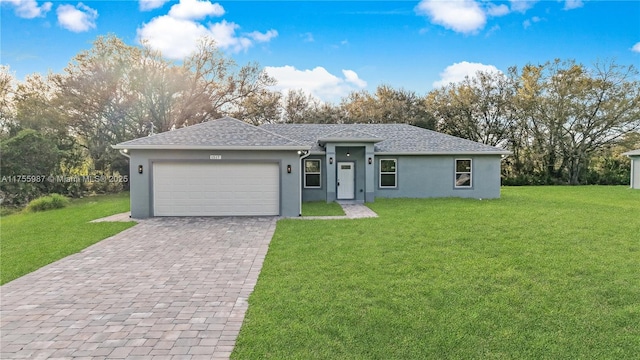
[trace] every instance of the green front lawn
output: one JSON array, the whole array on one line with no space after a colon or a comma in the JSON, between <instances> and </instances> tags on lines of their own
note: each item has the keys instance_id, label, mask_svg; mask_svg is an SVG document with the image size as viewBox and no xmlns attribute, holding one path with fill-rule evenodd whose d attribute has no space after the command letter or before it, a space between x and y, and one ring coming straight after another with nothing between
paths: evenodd
<instances>
[{"instance_id":1,"label":"green front lawn","mask_svg":"<svg viewBox=\"0 0 640 360\"><path fill-rule=\"evenodd\" d=\"M504 187L502 199L481 201L472 199L378 200L370 206L381 216L374 219L315 221L280 220L272 241L232 357L236 359L404 359L443 358L614 359L635 358L640 352L640 192L623 187Z\"/></svg>"},{"instance_id":2,"label":"green front lawn","mask_svg":"<svg viewBox=\"0 0 640 360\"><path fill-rule=\"evenodd\" d=\"M129 192L115 195L89 197L73 201L67 208L34 213L21 213L1 217L0 222L0 285L8 282L64 257L80 251L84 248L134 225L134 222L116 222L88 223L92 220L119 213L129 211Z\"/></svg>"},{"instance_id":3,"label":"green front lawn","mask_svg":"<svg viewBox=\"0 0 640 360\"><path fill-rule=\"evenodd\" d=\"M302 202L302 216L345 216L344 212L342 208L338 203L334 202L328 203L325 201L321 201L317 202Z\"/></svg>"}]
</instances>

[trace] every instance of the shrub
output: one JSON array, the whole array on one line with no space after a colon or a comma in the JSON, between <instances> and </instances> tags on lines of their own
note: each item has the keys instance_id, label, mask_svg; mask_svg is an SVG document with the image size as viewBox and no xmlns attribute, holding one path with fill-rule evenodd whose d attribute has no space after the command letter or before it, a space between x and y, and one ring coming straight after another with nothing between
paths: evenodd
<instances>
[{"instance_id":1,"label":"shrub","mask_svg":"<svg viewBox=\"0 0 640 360\"><path fill-rule=\"evenodd\" d=\"M63 208L69 204L69 199L61 195L57 194L50 194L50 195L38 198L32 201L27 205L26 210L30 212L45 211L47 210Z\"/></svg>"}]
</instances>

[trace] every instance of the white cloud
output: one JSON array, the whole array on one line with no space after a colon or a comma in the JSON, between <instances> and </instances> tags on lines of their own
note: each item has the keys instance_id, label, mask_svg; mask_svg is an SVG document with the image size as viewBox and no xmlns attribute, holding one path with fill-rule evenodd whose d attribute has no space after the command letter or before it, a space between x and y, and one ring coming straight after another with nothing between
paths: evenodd
<instances>
[{"instance_id":1,"label":"white cloud","mask_svg":"<svg viewBox=\"0 0 640 360\"><path fill-rule=\"evenodd\" d=\"M218 47L233 52L245 51L256 43L267 42L278 36L278 31L271 29L263 33L258 31L238 34L239 25L225 20L215 23L204 24L195 20L202 20L208 17L224 15L225 11L221 4L200 0L182 0L177 4L172 6L168 14L154 18L149 22L141 26L137 31L138 41L147 43L153 48L161 51L164 56L173 59L182 59L196 50L199 40L205 36L215 40Z\"/></svg>"},{"instance_id":2,"label":"white cloud","mask_svg":"<svg viewBox=\"0 0 640 360\"><path fill-rule=\"evenodd\" d=\"M139 7L141 11L148 11L162 7L166 2L171 1L169 0L139 0Z\"/></svg>"},{"instance_id":3,"label":"white cloud","mask_svg":"<svg viewBox=\"0 0 640 360\"><path fill-rule=\"evenodd\" d=\"M330 73L323 67L316 67L311 70L299 70L292 66L287 65L280 67L265 67L266 72L277 80L278 84L272 88L283 92L290 90L302 89L306 93L316 97L324 101L336 101L353 91L361 89L367 86L366 81L360 79L355 71L351 70L342 70L344 78L339 77Z\"/></svg>"},{"instance_id":4,"label":"white cloud","mask_svg":"<svg viewBox=\"0 0 640 360\"><path fill-rule=\"evenodd\" d=\"M176 19L195 20L199 20L211 16L220 16L224 15L225 11L221 5L217 3L214 4L209 1L195 0L181 0L178 4L172 6L168 15Z\"/></svg>"},{"instance_id":5,"label":"white cloud","mask_svg":"<svg viewBox=\"0 0 640 360\"><path fill-rule=\"evenodd\" d=\"M461 62L452 64L444 69L440 74L441 79L433 83L433 87L436 88L448 85L450 83L454 83L462 81L467 77L474 77L478 71L489 72L496 72L500 73L502 72L492 65L487 65L480 63L472 63L465 61Z\"/></svg>"},{"instance_id":6,"label":"white cloud","mask_svg":"<svg viewBox=\"0 0 640 360\"><path fill-rule=\"evenodd\" d=\"M433 0L423 0L416 6L416 12L420 15L424 15L429 17L433 23L441 25L456 32L465 33L474 33L483 28L486 22L486 14L477 2L472 0L453 0L449 1Z\"/></svg>"},{"instance_id":7,"label":"white cloud","mask_svg":"<svg viewBox=\"0 0 640 360\"><path fill-rule=\"evenodd\" d=\"M271 29L265 33L261 33L257 31L252 32L248 34L248 36L257 42L267 42L271 40L273 38L278 36L278 32L275 30Z\"/></svg>"},{"instance_id":8,"label":"white cloud","mask_svg":"<svg viewBox=\"0 0 640 360\"><path fill-rule=\"evenodd\" d=\"M631 49L633 52L640 53L640 42L639 42L635 44Z\"/></svg>"},{"instance_id":9,"label":"white cloud","mask_svg":"<svg viewBox=\"0 0 640 360\"><path fill-rule=\"evenodd\" d=\"M517 12L524 13L528 10L533 7L538 0L510 0L511 6L511 10Z\"/></svg>"},{"instance_id":10,"label":"white cloud","mask_svg":"<svg viewBox=\"0 0 640 360\"><path fill-rule=\"evenodd\" d=\"M363 88L367 86L367 82L359 78L356 72L352 70L342 70L342 72L345 77L346 81L355 85L360 88Z\"/></svg>"},{"instance_id":11,"label":"white cloud","mask_svg":"<svg viewBox=\"0 0 640 360\"><path fill-rule=\"evenodd\" d=\"M84 32L97 27L95 22L98 16L98 12L82 3L78 3L76 7L69 5L59 5L56 11L59 24L64 28L73 32Z\"/></svg>"},{"instance_id":12,"label":"white cloud","mask_svg":"<svg viewBox=\"0 0 640 360\"><path fill-rule=\"evenodd\" d=\"M198 38L199 39L209 34L209 30L201 24L186 20L176 19L165 15L153 19L138 30L138 38L147 41L150 46L156 50L160 50L165 57L173 59L181 59L187 56L197 49Z\"/></svg>"},{"instance_id":13,"label":"white cloud","mask_svg":"<svg viewBox=\"0 0 640 360\"><path fill-rule=\"evenodd\" d=\"M565 3L564 10L570 10L582 7L584 4L582 0L566 0Z\"/></svg>"},{"instance_id":14,"label":"white cloud","mask_svg":"<svg viewBox=\"0 0 640 360\"><path fill-rule=\"evenodd\" d=\"M311 32L307 32L307 33L301 35L301 38L302 36L304 42L314 42L315 40L312 33Z\"/></svg>"},{"instance_id":15,"label":"white cloud","mask_svg":"<svg viewBox=\"0 0 640 360\"><path fill-rule=\"evenodd\" d=\"M22 18L31 19L38 17L44 17L48 11L50 11L52 7L52 2L46 2L39 6L36 0L0 0L4 3L7 3L14 6L14 10L16 15Z\"/></svg>"},{"instance_id":16,"label":"white cloud","mask_svg":"<svg viewBox=\"0 0 640 360\"><path fill-rule=\"evenodd\" d=\"M510 11L508 6L504 4L498 5L494 5L496 4L489 3L487 6L487 14L491 16L496 17L507 15Z\"/></svg>"},{"instance_id":17,"label":"white cloud","mask_svg":"<svg viewBox=\"0 0 640 360\"><path fill-rule=\"evenodd\" d=\"M139 9L142 11L148 11L160 8L166 3L171 0L139 0Z\"/></svg>"},{"instance_id":18,"label":"white cloud","mask_svg":"<svg viewBox=\"0 0 640 360\"><path fill-rule=\"evenodd\" d=\"M523 27L526 29L530 27L533 23L536 23L541 21L541 18L535 16L530 19L523 21Z\"/></svg>"}]
</instances>

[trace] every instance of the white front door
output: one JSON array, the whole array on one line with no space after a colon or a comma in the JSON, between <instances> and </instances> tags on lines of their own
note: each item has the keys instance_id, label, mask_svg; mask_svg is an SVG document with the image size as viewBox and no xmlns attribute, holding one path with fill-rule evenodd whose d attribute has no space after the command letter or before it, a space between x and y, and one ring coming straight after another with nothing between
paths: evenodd
<instances>
[{"instance_id":1,"label":"white front door","mask_svg":"<svg viewBox=\"0 0 640 360\"><path fill-rule=\"evenodd\" d=\"M354 166L354 162L338 162L337 165L338 169L337 174L337 199L355 199L355 185Z\"/></svg>"}]
</instances>

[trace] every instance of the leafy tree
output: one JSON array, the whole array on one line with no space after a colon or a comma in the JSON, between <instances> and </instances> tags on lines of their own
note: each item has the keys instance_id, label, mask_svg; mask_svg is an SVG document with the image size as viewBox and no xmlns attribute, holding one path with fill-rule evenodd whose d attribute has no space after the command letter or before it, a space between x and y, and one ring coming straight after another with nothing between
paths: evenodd
<instances>
[{"instance_id":1,"label":"leafy tree","mask_svg":"<svg viewBox=\"0 0 640 360\"><path fill-rule=\"evenodd\" d=\"M58 75L53 78L58 89L58 101L71 129L76 135L80 144L87 150L96 170L114 169L126 173L126 162L109 146L130 139L141 133L141 127L147 119L136 117L142 112L137 109L139 105L138 97L132 86L132 82L135 77L132 73L133 64L140 64L141 52L138 48L127 46L119 39L113 36L97 38L92 49L80 52L67 67L64 75Z\"/></svg>"},{"instance_id":2,"label":"leafy tree","mask_svg":"<svg viewBox=\"0 0 640 360\"><path fill-rule=\"evenodd\" d=\"M56 172L59 162L60 155L57 146L52 140L32 129L21 130L16 136L0 141L0 152L2 156L2 161L0 165L0 173L2 177L0 184L0 189L6 196L5 203L17 205L22 205L37 197L48 192L53 183L45 179Z\"/></svg>"},{"instance_id":3,"label":"leafy tree","mask_svg":"<svg viewBox=\"0 0 640 360\"><path fill-rule=\"evenodd\" d=\"M0 65L0 136L4 137L8 136L11 127L15 119L14 95L15 91L15 79L8 66Z\"/></svg>"},{"instance_id":4,"label":"leafy tree","mask_svg":"<svg viewBox=\"0 0 640 360\"><path fill-rule=\"evenodd\" d=\"M341 103L341 108L344 114L344 121L350 123L406 123L428 128L435 128L434 120L427 110L425 101L414 92L401 89L395 89L386 85L377 86L376 92L372 94L364 90L350 93Z\"/></svg>"},{"instance_id":5,"label":"leafy tree","mask_svg":"<svg viewBox=\"0 0 640 360\"><path fill-rule=\"evenodd\" d=\"M279 122L282 96L281 93L262 89L242 99L238 105L236 110L231 113L232 116L257 126L262 124Z\"/></svg>"},{"instance_id":6,"label":"leafy tree","mask_svg":"<svg viewBox=\"0 0 640 360\"><path fill-rule=\"evenodd\" d=\"M268 87L276 84L275 79L271 77L256 63L251 63L239 68L233 59L226 57L217 46L213 39L204 37L201 41L196 51L184 60L183 65L184 73L189 74L187 81L187 87L182 96L181 111L176 120L176 127L203 122L218 118L226 114L237 112L243 107L251 107L245 101L256 103L261 102L265 104L273 101L276 95L270 95L265 91Z\"/></svg>"},{"instance_id":7,"label":"leafy tree","mask_svg":"<svg viewBox=\"0 0 640 360\"><path fill-rule=\"evenodd\" d=\"M638 73L634 66L623 67L612 62L605 64L596 64L592 70L572 61L563 61L557 60L540 66L526 66L520 75L518 107L519 116L525 129L534 152L539 154L543 172L549 178L565 181L571 184L579 184L587 170L590 158L600 149L609 145L629 132L640 128L640 83L636 80Z\"/></svg>"},{"instance_id":8,"label":"leafy tree","mask_svg":"<svg viewBox=\"0 0 640 360\"><path fill-rule=\"evenodd\" d=\"M513 99L513 87L508 77L501 73L493 72L477 72L475 76L465 78L461 83L452 83L443 88L437 89L428 94L426 98L427 105L432 115L437 121L439 131L452 135L494 146L503 145L507 140L514 123L513 110L511 106Z\"/></svg>"},{"instance_id":9,"label":"leafy tree","mask_svg":"<svg viewBox=\"0 0 640 360\"><path fill-rule=\"evenodd\" d=\"M284 123L305 123L311 121L311 112L315 103L318 101L300 89L296 90L289 90L282 100L283 103L282 108L282 119Z\"/></svg>"}]
</instances>

